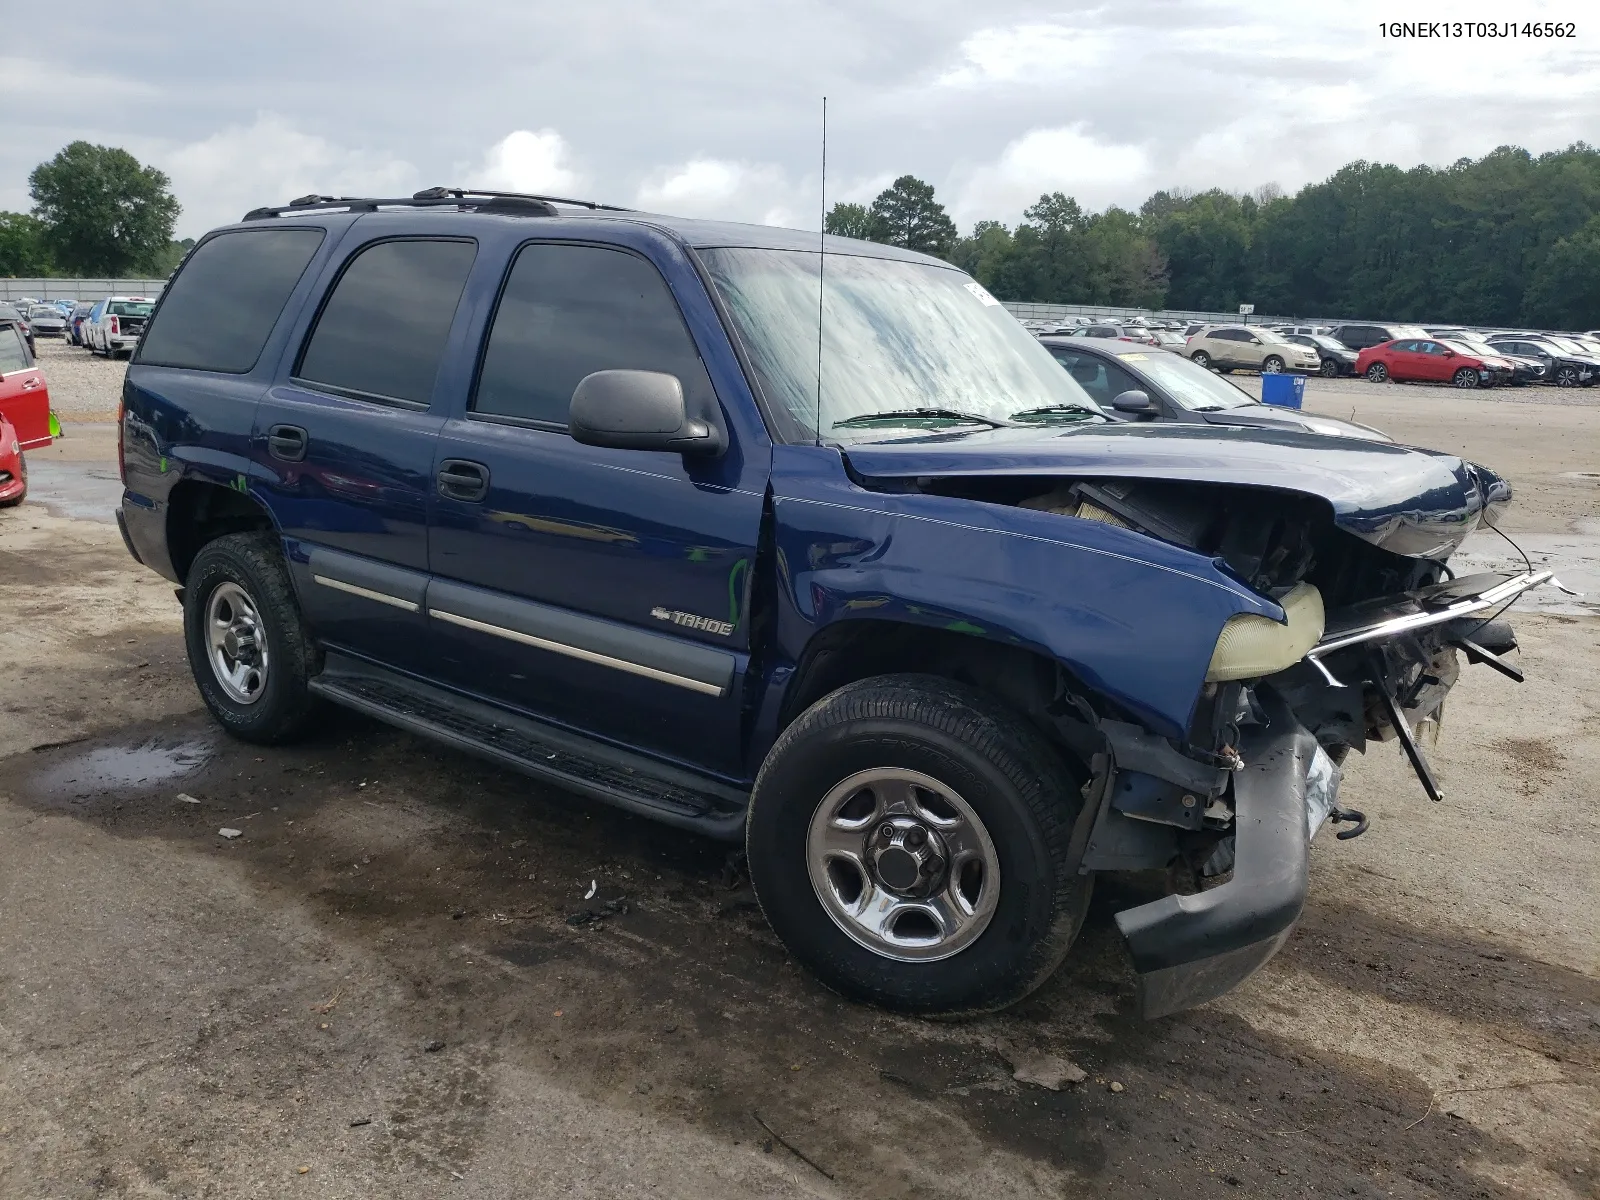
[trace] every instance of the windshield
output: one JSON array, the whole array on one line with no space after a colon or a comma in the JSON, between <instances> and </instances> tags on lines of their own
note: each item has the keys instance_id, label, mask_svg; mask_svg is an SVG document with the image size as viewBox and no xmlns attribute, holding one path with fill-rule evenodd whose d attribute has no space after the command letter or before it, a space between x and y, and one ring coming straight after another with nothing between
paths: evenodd
<instances>
[{"instance_id":1,"label":"windshield","mask_svg":"<svg viewBox=\"0 0 1600 1200\"><path fill-rule=\"evenodd\" d=\"M29 316L35 318L57 318L61 315L55 308L45 305L33 306L29 311Z\"/></svg>"},{"instance_id":2,"label":"windshield","mask_svg":"<svg viewBox=\"0 0 1600 1200\"><path fill-rule=\"evenodd\" d=\"M1546 341L1569 354L1574 353L1587 356L1590 350L1578 343L1566 338L1553 336L1546 336Z\"/></svg>"},{"instance_id":3,"label":"windshield","mask_svg":"<svg viewBox=\"0 0 1600 1200\"><path fill-rule=\"evenodd\" d=\"M1215 411L1256 404L1255 398L1213 372L1177 355L1160 352L1147 354L1137 353L1118 354L1118 358L1127 363L1170 397L1176 403L1189 411Z\"/></svg>"},{"instance_id":4,"label":"windshield","mask_svg":"<svg viewBox=\"0 0 1600 1200\"><path fill-rule=\"evenodd\" d=\"M1317 346L1330 350L1344 350L1348 348L1336 339L1323 335L1308 335L1311 342Z\"/></svg>"},{"instance_id":5,"label":"windshield","mask_svg":"<svg viewBox=\"0 0 1600 1200\"><path fill-rule=\"evenodd\" d=\"M149 301L139 302L113 302L109 304L108 311L111 315L134 317L148 317L153 310L154 303Z\"/></svg>"},{"instance_id":6,"label":"windshield","mask_svg":"<svg viewBox=\"0 0 1600 1200\"><path fill-rule=\"evenodd\" d=\"M929 413L970 414L979 422L1007 422L1015 413L1062 409L1068 414L1099 413L1088 396L1033 336L978 284L959 270L920 263L830 253L826 258L821 325L822 371L820 426L825 438L872 438L885 426L936 428L967 424L960 417ZM818 255L812 252L720 248L700 252L726 304L776 419L789 427L779 433L788 440L811 440L818 426Z\"/></svg>"},{"instance_id":7,"label":"windshield","mask_svg":"<svg viewBox=\"0 0 1600 1200\"><path fill-rule=\"evenodd\" d=\"M1271 330L1256 328L1251 331L1256 333L1263 343L1287 345L1291 343L1281 334Z\"/></svg>"}]
</instances>

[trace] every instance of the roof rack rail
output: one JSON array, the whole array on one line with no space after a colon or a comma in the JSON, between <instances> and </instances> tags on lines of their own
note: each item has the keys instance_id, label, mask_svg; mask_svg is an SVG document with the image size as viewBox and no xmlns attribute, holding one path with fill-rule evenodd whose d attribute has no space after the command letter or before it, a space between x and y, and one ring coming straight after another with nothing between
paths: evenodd
<instances>
[{"instance_id":1,"label":"roof rack rail","mask_svg":"<svg viewBox=\"0 0 1600 1200\"><path fill-rule=\"evenodd\" d=\"M632 211L624 207L578 199L523 193L467 188L450 188L441 186L421 190L408 197L377 198L309 194L295 199L284 205L258 207L246 213L242 219L250 221L315 210L344 209L351 212L372 212L382 208L468 207L504 215L555 216L557 204L581 207L596 211Z\"/></svg>"}]
</instances>

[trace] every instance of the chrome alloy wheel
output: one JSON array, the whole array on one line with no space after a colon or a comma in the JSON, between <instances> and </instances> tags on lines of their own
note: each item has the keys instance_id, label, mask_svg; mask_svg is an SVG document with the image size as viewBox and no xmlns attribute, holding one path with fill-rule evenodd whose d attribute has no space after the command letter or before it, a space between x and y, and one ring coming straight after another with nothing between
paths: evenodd
<instances>
[{"instance_id":1,"label":"chrome alloy wheel","mask_svg":"<svg viewBox=\"0 0 1600 1200\"><path fill-rule=\"evenodd\" d=\"M808 831L807 864L812 885L829 916L852 940L882 956L899 961L934 961L950 957L971 945L987 928L998 901L1001 880L997 853L988 832L972 808L952 790L929 776L901 768L881 768L855 773L829 791L814 812Z\"/></svg>"},{"instance_id":2,"label":"chrome alloy wheel","mask_svg":"<svg viewBox=\"0 0 1600 1200\"><path fill-rule=\"evenodd\" d=\"M230 699L242 705L254 704L261 696L268 680L269 657L265 631L257 608L249 595L235 582L223 582L217 586L208 599L206 610L206 629L210 663L215 678Z\"/></svg>"}]
</instances>

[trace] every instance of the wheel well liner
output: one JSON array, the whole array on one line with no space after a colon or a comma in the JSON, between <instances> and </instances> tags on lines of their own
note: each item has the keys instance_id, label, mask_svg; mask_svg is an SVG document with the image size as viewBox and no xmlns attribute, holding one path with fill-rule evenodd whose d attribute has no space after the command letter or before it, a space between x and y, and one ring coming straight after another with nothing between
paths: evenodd
<instances>
[{"instance_id":1,"label":"wheel well liner","mask_svg":"<svg viewBox=\"0 0 1600 1200\"><path fill-rule=\"evenodd\" d=\"M168 551L173 568L180 580L186 578L194 559L207 543L227 534L252 530L274 530L274 525L266 509L247 493L216 483L192 479L179 482L168 496L166 526Z\"/></svg>"}]
</instances>

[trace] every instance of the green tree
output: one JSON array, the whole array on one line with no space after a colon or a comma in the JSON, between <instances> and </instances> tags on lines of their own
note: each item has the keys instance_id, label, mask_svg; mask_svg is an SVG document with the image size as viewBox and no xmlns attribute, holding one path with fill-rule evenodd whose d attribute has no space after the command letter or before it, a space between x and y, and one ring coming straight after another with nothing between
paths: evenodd
<instances>
[{"instance_id":1,"label":"green tree","mask_svg":"<svg viewBox=\"0 0 1600 1200\"><path fill-rule=\"evenodd\" d=\"M1600 327L1600 215L1595 215L1580 230L1555 242L1531 276L1524 299L1523 311L1528 322L1538 327L1583 330Z\"/></svg>"},{"instance_id":2,"label":"green tree","mask_svg":"<svg viewBox=\"0 0 1600 1200\"><path fill-rule=\"evenodd\" d=\"M73 142L29 174L30 194L35 202L34 215L45 225L45 238L59 267L75 274L116 276L154 269L166 257L180 206L170 191L170 179L158 169L142 166L132 155L119 148L94 145L82 140Z\"/></svg>"},{"instance_id":3,"label":"green tree","mask_svg":"<svg viewBox=\"0 0 1600 1200\"><path fill-rule=\"evenodd\" d=\"M883 240L876 236L881 230L866 206L859 204L842 202L834 204L826 215L824 229L827 234L866 240Z\"/></svg>"},{"instance_id":4,"label":"green tree","mask_svg":"<svg viewBox=\"0 0 1600 1200\"><path fill-rule=\"evenodd\" d=\"M943 206L936 201L933 186L910 175L903 175L874 199L868 213L876 227L874 240L942 257L949 253L957 237L957 230Z\"/></svg>"},{"instance_id":5,"label":"green tree","mask_svg":"<svg viewBox=\"0 0 1600 1200\"><path fill-rule=\"evenodd\" d=\"M954 264L971 274L1001 299L1011 299L1016 297L1000 294L996 289L1007 264L1016 252L1013 236L1003 223L993 221L979 221L969 237L960 238L952 247L949 257Z\"/></svg>"},{"instance_id":6,"label":"green tree","mask_svg":"<svg viewBox=\"0 0 1600 1200\"><path fill-rule=\"evenodd\" d=\"M27 214L0 212L0 277L29 277L49 275L53 269L45 238L45 229L41 222Z\"/></svg>"}]
</instances>

